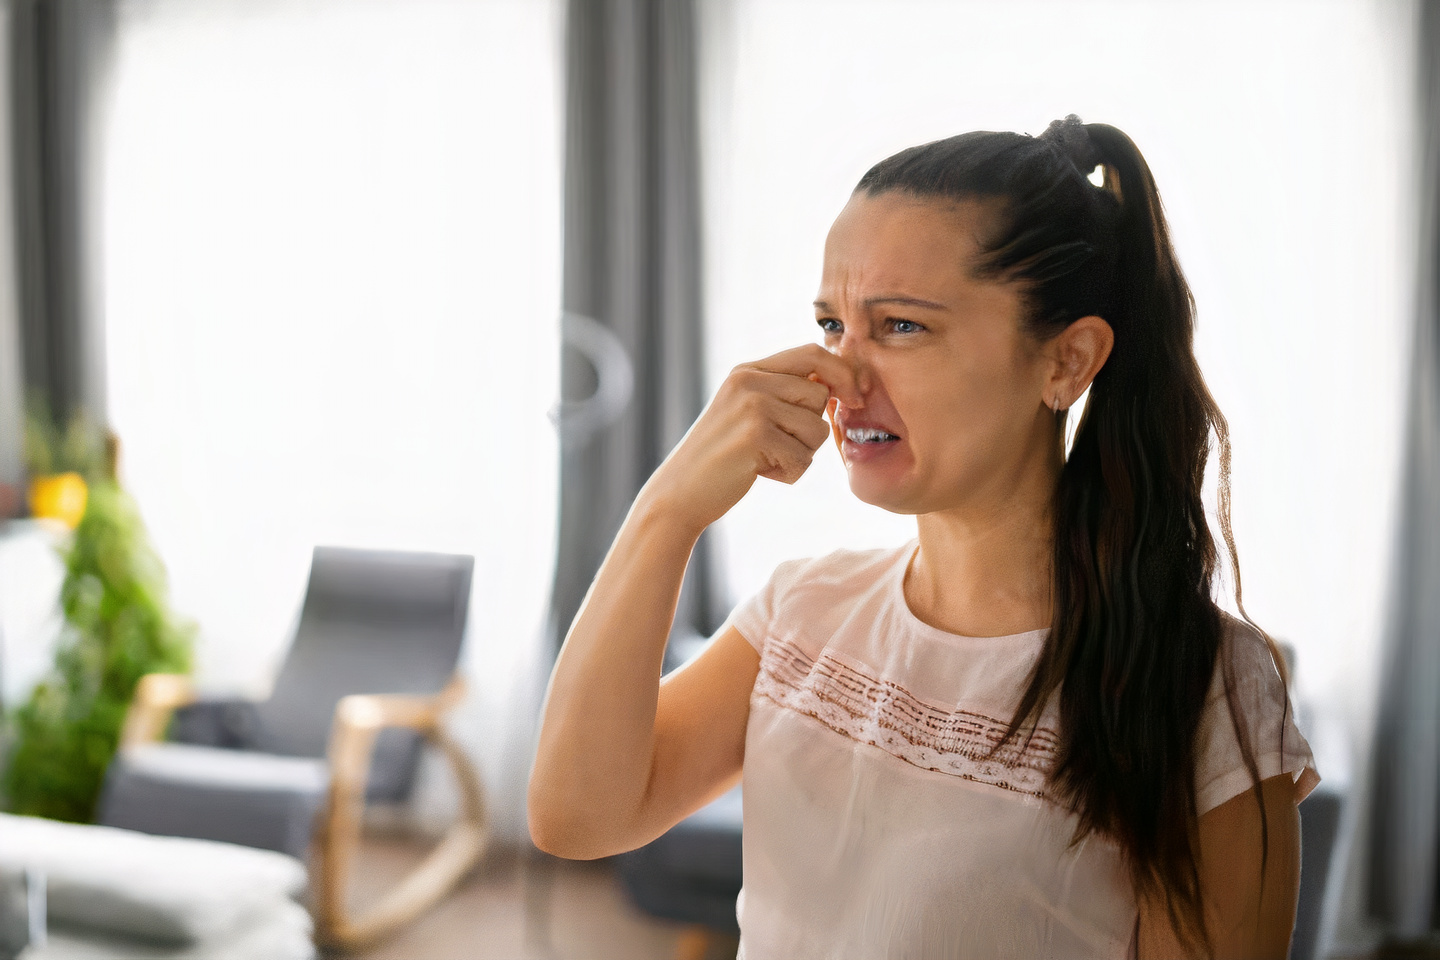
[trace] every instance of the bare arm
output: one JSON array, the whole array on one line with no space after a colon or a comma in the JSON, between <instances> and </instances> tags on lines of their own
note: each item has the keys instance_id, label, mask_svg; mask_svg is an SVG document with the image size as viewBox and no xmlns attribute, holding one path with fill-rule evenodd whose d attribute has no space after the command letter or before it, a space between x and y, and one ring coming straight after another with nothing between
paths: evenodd
<instances>
[{"instance_id":1,"label":"bare arm","mask_svg":"<svg viewBox=\"0 0 1440 960\"><path fill-rule=\"evenodd\" d=\"M1268 825L1268 854L1262 886L1261 871L1262 842L1260 805L1248 790L1202 816L1199 825L1199 871L1212 957L1251 960L1286 960L1294 924L1299 882L1299 820L1293 779L1287 773L1262 781L1261 788ZM1142 960L1170 960L1187 957L1172 929L1163 902L1147 901L1141 903L1139 953Z\"/></svg>"},{"instance_id":2,"label":"bare arm","mask_svg":"<svg viewBox=\"0 0 1440 960\"><path fill-rule=\"evenodd\" d=\"M563 646L551 679L529 791L529 818L532 837L540 848L561 856L586 859L618 853L649 841L734 781L740 770L749 694L758 668L758 655L733 629L720 636L694 663L659 683L663 653L688 558L701 532L738 502L759 475L793 483L830 432L822 415L830 396L853 392L853 373L840 359L812 344L734 370L705 412L641 491L595 580Z\"/></svg>"}]
</instances>

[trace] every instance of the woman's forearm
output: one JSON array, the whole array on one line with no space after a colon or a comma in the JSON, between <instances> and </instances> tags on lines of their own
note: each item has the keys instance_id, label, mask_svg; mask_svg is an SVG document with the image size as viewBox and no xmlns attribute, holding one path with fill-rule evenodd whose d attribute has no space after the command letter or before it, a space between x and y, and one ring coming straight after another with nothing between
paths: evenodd
<instances>
[{"instance_id":1,"label":"woman's forearm","mask_svg":"<svg viewBox=\"0 0 1440 960\"><path fill-rule=\"evenodd\" d=\"M688 559L700 534L648 488L637 500L599 571L561 650L549 687L529 793L530 829L537 846L557 855L587 859L631 849L648 838L639 836L645 795L655 752L655 716L663 657Z\"/></svg>"},{"instance_id":2,"label":"woman's forearm","mask_svg":"<svg viewBox=\"0 0 1440 960\"><path fill-rule=\"evenodd\" d=\"M613 854L646 842L666 820L711 788L717 765L687 763L698 755L725 753L735 731L704 732L712 715L744 715L724 708L746 694L726 681L700 684L717 702L691 696L686 707L667 713L665 729L656 730L663 654L688 560L701 532L740 500L760 475L790 483L802 475L831 431L822 414L831 395L854 394L853 370L837 357L812 343L733 370L703 414L639 494L589 592L563 646L549 687L529 793L531 836L543 850L577 859ZM754 664L722 657L726 677L753 676ZM650 810L646 801L658 794L664 798Z\"/></svg>"}]
</instances>

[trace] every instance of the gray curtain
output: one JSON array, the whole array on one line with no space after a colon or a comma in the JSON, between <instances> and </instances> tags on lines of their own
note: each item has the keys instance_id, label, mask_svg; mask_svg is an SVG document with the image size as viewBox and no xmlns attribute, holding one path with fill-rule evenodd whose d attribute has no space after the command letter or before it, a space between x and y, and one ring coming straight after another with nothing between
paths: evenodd
<instances>
[{"instance_id":1,"label":"gray curtain","mask_svg":"<svg viewBox=\"0 0 1440 960\"><path fill-rule=\"evenodd\" d=\"M699 413L703 397L695 12L692 0L570 0L567 18L563 329L559 543L552 612L558 640L563 636L638 489ZM708 551L704 540L689 564L676 629L707 633L717 625Z\"/></svg>"},{"instance_id":2,"label":"gray curtain","mask_svg":"<svg viewBox=\"0 0 1440 960\"><path fill-rule=\"evenodd\" d=\"M100 116L114 38L114 0L9 0L9 80L11 128L10 160L13 187L23 379L28 392L42 395L59 418L81 408L98 422L104 421L103 330L100 313L98 161Z\"/></svg>"},{"instance_id":3,"label":"gray curtain","mask_svg":"<svg viewBox=\"0 0 1440 960\"><path fill-rule=\"evenodd\" d=\"M1438 925L1437 872L1440 868L1440 670L1440 4L1421 3L1419 65L1424 167L1420 200L1420 289L1410 378L1397 555L1374 754L1370 832L1369 907L1394 938L1418 938Z\"/></svg>"},{"instance_id":4,"label":"gray curtain","mask_svg":"<svg viewBox=\"0 0 1440 960\"><path fill-rule=\"evenodd\" d=\"M21 507L20 489L24 478L22 432L23 371L19 325L17 241L15 226L15 198L13 190L0 186L0 520L14 515ZM0 4L0 185L12 184L14 144L12 117L12 34L13 26L12 3Z\"/></svg>"}]
</instances>

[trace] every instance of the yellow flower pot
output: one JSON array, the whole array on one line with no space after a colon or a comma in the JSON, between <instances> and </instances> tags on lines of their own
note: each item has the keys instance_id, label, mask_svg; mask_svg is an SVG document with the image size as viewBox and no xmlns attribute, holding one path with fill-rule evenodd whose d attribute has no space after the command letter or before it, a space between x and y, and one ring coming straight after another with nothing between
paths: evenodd
<instances>
[{"instance_id":1,"label":"yellow flower pot","mask_svg":"<svg viewBox=\"0 0 1440 960\"><path fill-rule=\"evenodd\" d=\"M88 489L84 479L77 473L70 472L59 474L35 477L30 481L29 496L32 516L57 520L72 530L77 527L85 512L88 496Z\"/></svg>"}]
</instances>

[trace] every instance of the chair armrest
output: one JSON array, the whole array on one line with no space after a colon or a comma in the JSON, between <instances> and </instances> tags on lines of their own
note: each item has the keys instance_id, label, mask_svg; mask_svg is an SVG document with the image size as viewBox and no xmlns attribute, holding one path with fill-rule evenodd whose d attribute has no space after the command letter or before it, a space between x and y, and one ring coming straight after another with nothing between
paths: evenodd
<instances>
[{"instance_id":1,"label":"chair armrest","mask_svg":"<svg viewBox=\"0 0 1440 960\"><path fill-rule=\"evenodd\" d=\"M488 827L482 789L472 764L441 726L444 716L464 697L464 683L457 675L441 692L430 696L379 694L346 696L337 703L328 749L331 783L319 836L319 867L316 878L317 935L322 944L350 950L371 943L398 928L432 905L478 860L488 841ZM380 902L358 915L349 910L345 885L359 842L370 762L376 736L382 729L399 727L418 731L444 753L455 775L460 797L460 814L436 848Z\"/></svg>"},{"instance_id":2,"label":"chair armrest","mask_svg":"<svg viewBox=\"0 0 1440 960\"><path fill-rule=\"evenodd\" d=\"M360 736L364 730L373 733L388 727L408 728L424 733L434 728L448 711L452 709L464 696L464 684L461 678L455 677L438 693L431 695L362 694L344 696L337 705L332 734L332 749L337 739L346 740Z\"/></svg>"},{"instance_id":3,"label":"chair armrest","mask_svg":"<svg viewBox=\"0 0 1440 960\"><path fill-rule=\"evenodd\" d=\"M196 696L192 680L186 675L153 673L143 676L138 683L127 711L120 739L121 748L157 741L161 739L175 709L195 701Z\"/></svg>"},{"instance_id":4,"label":"chair armrest","mask_svg":"<svg viewBox=\"0 0 1440 960\"><path fill-rule=\"evenodd\" d=\"M432 695L362 694L342 697L336 707L328 750L332 794L338 797L355 797L362 806L376 734L384 728L401 728L414 730L433 740L441 740L440 720L464 697L464 681L456 675L439 693Z\"/></svg>"}]
</instances>

